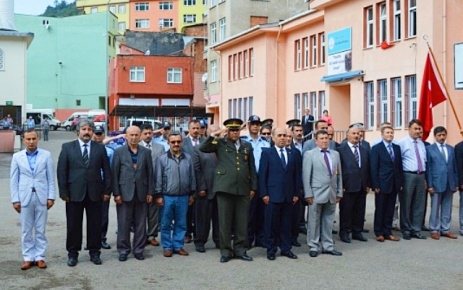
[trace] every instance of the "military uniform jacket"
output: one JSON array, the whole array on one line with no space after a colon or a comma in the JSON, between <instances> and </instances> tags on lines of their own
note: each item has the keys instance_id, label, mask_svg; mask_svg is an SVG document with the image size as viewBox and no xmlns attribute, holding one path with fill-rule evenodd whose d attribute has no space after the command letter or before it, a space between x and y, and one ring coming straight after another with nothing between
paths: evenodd
<instances>
[{"instance_id":1,"label":"military uniform jacket","mask_svg":"<svg viewBox=\"0 0 463 290\"><path fill-rule=\"evenodd\" d=\"M214 152L217 154L218 162L215 172L214 185L214 192L223 192L236 195L249 195L251 190L256 191L257 189L257 177L252 146L244 141L240 140L236 141L241 143L238 151L233 142L225 138L216 138L209 136L206 140L199 145L199 150L203 152L210 153Z\"/></svg>"}]
</instances>

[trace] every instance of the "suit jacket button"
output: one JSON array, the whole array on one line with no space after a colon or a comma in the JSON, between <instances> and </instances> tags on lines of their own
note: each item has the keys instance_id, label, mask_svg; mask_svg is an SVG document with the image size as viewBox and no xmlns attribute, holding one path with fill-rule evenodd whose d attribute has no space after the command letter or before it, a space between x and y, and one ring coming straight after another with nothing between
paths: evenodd
<instances>
[{"instance_id":1,"label":"suit jacket button","mask_svg":"<svg viewBox=\"0 0 463 290\"><path fill-rule=\"evenodd\" d=\"M239 169L241 168L237 168L237 171L241 170Z\"/></svg>"}]
</instances>

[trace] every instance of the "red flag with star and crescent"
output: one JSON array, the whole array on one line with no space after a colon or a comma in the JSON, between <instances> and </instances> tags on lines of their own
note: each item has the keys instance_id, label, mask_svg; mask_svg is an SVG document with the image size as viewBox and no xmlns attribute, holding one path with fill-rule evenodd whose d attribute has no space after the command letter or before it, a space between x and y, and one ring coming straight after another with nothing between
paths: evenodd
<instances>
[{"instance_id":1,"label":"red flag with star and crescent","mask_svg":"<svg viewBox=\"0 0 463 290\"><path fill-rule=\"evenodd\" d=\"M423 75L420 95L419 106L418 119L422 122L423 128L423 133L422 140L426 140L428 137L433 127L433 117L432 108L441 103L447 100L448 98L444 85L438 73L436 65L432 60L430 53L428 53Z\"/></svg>"}]
</instances>

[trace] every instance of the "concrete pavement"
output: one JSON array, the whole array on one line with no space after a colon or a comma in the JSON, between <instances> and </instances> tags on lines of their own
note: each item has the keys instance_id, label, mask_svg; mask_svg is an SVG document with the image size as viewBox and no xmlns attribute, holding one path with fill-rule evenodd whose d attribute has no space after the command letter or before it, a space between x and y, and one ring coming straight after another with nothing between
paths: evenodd
<instances>
[{"instance_id":1,"label":"concrete pavement","mask_svg":"<svg viewBox=\"0 0 463 290\"><path fill-rule=\"evenodd\" d=\"M366 228L370 229L367 242L352 241L351 245L340 242L338 236L334 237L337 249L344 253L342 257L320 255L316 258L310 258L304 235L300 235L299 240L304 245L300 248L293 248L293 252L300 257L296 261L278 255L276 261L267 261L265 248L253 248L247 253L254 258L253 262L233 260L225 264L219 263L220 254L211 241L206 246L207 253L195 253L193 244L189 244L184 247L191 254L186 257L175 255L171 258L162 257L162 248L149 246L145 250L146 261L138 261L131 255L127 262L119 262L115 244L116 217L115 204L111 201L108 241L113 249L102 251L103 265L97 266L90 262L86 251L81 251L78 266L71 268L67 266L67 253L65 248L66 224L64 202L58 199L55 205L49 212L47 231L49 242L47 257L48 268L44 270L35 267L26 271L21 271L20 266L22 261L19 217L10 204L9 183L9 167L12 154L0 154L0 210L2 219L0 225L0 289L151 289L155 288L166 289L308 289L390 289L394 288L411 289L459 289L463 283L462 235L456 241L444 238L438 241L430 239L379 243L375 241L372 229L374 206L374 197L369 195L367 201L367 217ZM53 160L56 164L62 143L76 137L74 132L52 131L49 142L40 141L39 146L52 152ZM458 234L458 194L455 194L453 212L452 231Z\"/></svg>"}]
</instances>

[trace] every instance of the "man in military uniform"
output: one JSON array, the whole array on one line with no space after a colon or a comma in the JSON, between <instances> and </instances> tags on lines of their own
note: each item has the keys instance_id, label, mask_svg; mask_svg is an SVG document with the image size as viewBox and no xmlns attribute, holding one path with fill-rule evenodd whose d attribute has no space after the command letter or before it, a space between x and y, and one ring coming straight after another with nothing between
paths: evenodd
<instances>
[{"instance_id":1,"label":"man in military uniform","mask_svg":"<svg viewBox=\"0 0 463 290\"><path fill-rule=\"evenodd\" d=\"M253 198L250 205L248 225L248 243L251 248L254 241L256 247L265 247L264 242L264 204L261 198ZM260 159L263 148L269 148L271 144L259 135L261 124L260 118L255 115L251 115L248 120L248 127L249 135L241 137L242 140L250 143L253 148L253 152L255 163L256 172L259 172L259 167Z\"/></svg>"},{"instance_id":2,"label":"man in military uniform","mask_svg":"<svg viewBox=\"0 0 463 290\"><path fill-rule=\"evenodd\" d=\"M247 234L248 216L250 201L254 196L257 189L257 176L256 172L252 146L248 143L240 140L240 129L243 122L238 119L228 119L223 123L226 128L212 133L204 142L199 145L199 150L208 153L214 152L217 154L218 164L215 171L214 190L217 196L221 258L220 262L224 263L229 261L234 256L245 261L252 261L253 259L245 253L248 248ZM218 138L218 136L227 131L227 138ZM234 236L232 248L231 241L232 227Z\"/></svg>"},{"instance_id":3,"label":"man in military uniform","mask_svg":"<svg viewBox=\"0 0 463 290\"><path fill-rule=\"evenodd\" d=\"M165 151L169 151L170 149L170 147L168 143L168 138L167 138L171 130L171 126L170 122L166 121L164 122L163 123L163 127L161 132L162 134L153 138L152 140L156 143L160 144L160 145L164 146Z\"/></svg>"}]
</instances>

